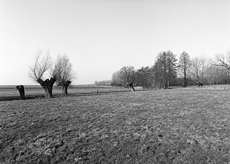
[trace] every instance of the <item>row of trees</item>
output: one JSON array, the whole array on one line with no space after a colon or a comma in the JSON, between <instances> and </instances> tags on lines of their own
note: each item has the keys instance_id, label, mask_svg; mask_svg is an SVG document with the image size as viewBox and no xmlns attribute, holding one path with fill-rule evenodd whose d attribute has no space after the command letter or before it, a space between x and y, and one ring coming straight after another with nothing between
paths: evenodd
<instances>
[{"instance_id":1,"label":"row of trees","mask_svg":"<svg viewBox=\"0 0 230 164\"><path fill-rule=\"evenodd\" d=\"M151 87L152 86L153 78L153 67L143 67L137 70L135 70L133 66L125 66L127 67L123 67L112 75L112 81L111 85L114 86L124 86L128 83L126 82L130 83L132 82L139 86Z\"/></svg>"},{"instance_id":2,"label":"row of trees","mask_svg":"<svg viewBox=\"0 0 230 164\"><path fill-rule=\"evenodd\" d=\"M100 86L111 86L111 80L105 80L101 81L95 81L95 85Z\"/></svg>"},{"instance_id":3,"label":"row of trees","mask_svg":"<svg viewBox=\"0 0 230 164\"><path fill-rule=\"evenodd\" d=\"M56 85L61 87L62 89L62 93L65 95L69 94L68 93L68 88L72 81L76 76L75 72L73 71L71 62L70 61L66 55L59 55L56 60L57 61L53 62L50 56L49 52L47 52L42 58L42 51L38 51L37 55L34 62L33 66L30 67L29 77L33 79L35 82L39 83L44 90L45 92L45 97L48 98L52 98L53 96L52 92L53 88L53 86L56 82Z\"/></svg>"},{"instance_id":4,"label":"row of trees","mask_svg":"<svg viewBox=\"0 0 230 164\"><path fill-rule=\"evenodd\" d=\"M230 65L230 54L225 55L218 55L213 59L208 59L204 57L196 57L191 59L189 54L183 51L178 58L173 52L169 51L159 53L153 66L150 67L148 66L135 70L133 66L127 66L123 67L119 70L112 74L112 85L117 86L124 86L128 82L134 82L136 85L146 87L169 88L169 86L181 86L185 87L189 85L194 85L199 81L205 84L228 84L230 81L229 75Z\"/></svg>"},{"instance_id":5,"label":"row of trees","mask_svg":"<svg viewBox=\"0 0 230 164\"><path fill-rule=\"evenodd\" d=\"M116 86L125 86L127 82L130 83L134 83L139 86L142 86L147 88L151 87L164 88L169 88L169 86L181 85L185 87L188 85L194 85L197 81L201 81L205 84L228 84L230 79L229 77L230 63L230 52L226 55L217 55L215 59L213 60L202 57L197 57L190 59L189 53L182 52L177 60L176 55L170 51L159 53L153 66L150 67L148 66L135 70L133 66L129 66L123 67L119 70L112 74L112 78L111 85ZM68 88L74 78L76 78L76 74L73 70L70 61L66 55L59 55L54 63L49 55L49 51L42 59L42 51L39 51L35 59L34 65L30 68L29 77L33 79L35 82L39 83L44 90L46 98L52 98L53 96L52 92L54 84L61 87L64 95L68 95ZM102 85L106 84L111 81L101 81L94 83L98 85Z\"/></svg>"}]
</instances>

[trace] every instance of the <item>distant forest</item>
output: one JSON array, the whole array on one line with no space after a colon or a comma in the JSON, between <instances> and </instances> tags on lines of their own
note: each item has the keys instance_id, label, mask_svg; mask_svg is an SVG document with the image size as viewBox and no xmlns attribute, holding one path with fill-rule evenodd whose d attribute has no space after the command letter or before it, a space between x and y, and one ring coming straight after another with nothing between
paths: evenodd
<instances>
[{"instance_id":1,"label":"distant forest","mask_svg":"<svg viewBox=\"0 0 230 164\"><path fill-rule=\"evenodd\" d=\"M229 84L230 82L229 74L230 66L230 53L223 55L216 55L214 59L208 59L203 56L191 58L189 54L183 51L178 58L173 52L169 51L159 53L157 57L153 66L144 66L136 70L133 66L124 66L119 70L113 73L111 81L99 81L94 83L97 85L104 85L121 86L125 86L127 82L133 82L137 86L141 86L145 88L163 88L167 89L171 86L181 86L185 87L188 86L195 85L199 82L205 85L224 84Z\"/></svg>"}]
</instances>

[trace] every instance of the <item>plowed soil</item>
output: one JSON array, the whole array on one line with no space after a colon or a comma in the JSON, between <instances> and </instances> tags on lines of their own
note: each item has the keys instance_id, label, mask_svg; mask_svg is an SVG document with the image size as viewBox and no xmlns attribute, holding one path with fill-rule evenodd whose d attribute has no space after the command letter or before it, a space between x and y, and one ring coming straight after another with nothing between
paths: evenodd
<instances>
[{"instance_id":1,"label":"plowed soil","mask_svg":"<svg viewBox=\"0 0 230 164\"><path fill-rule=\"evenodd\" d=\"M177 163L221 163L230 162L230 91L226 90L198 90L173 89L169 90L160 90L129 92L118 92L80 96L59 97L51 99L37 99L6 101L0 101L0 163L6 164L17 163L30 164L39 163L131 163Z\"/></svg>"}]
</instances>

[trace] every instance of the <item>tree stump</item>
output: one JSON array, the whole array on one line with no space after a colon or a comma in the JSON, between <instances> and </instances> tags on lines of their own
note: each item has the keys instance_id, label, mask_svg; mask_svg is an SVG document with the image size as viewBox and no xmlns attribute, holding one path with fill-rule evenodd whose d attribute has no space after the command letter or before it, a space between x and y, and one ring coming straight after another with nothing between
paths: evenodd
<instances>
[{"instance_id":1,"label":"tree stump","mask_svg":"<svg viewBox=\"0 0 230 164\"><path fill-rule=\"evenodd\" d=\"M24 86L22 85L18 85L17 84L16 89L18 89L20 96L20 100L24 100L25 98L25 93Z\"/></svg>"}]
</instances>

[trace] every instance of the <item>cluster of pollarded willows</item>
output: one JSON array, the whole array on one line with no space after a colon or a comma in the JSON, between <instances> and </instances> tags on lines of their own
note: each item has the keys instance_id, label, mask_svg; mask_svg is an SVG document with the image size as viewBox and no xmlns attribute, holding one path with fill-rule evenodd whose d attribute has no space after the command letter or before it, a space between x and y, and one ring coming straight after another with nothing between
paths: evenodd
<instances>
[{"instance_id":1,"label":"cluster of pollarded willows","mask_svg":"<svg viewBox=\"0 0 230 164\"><path fill-rule=\"evenodd\" d=\"M29 77L33 79L35 82L39 83L44 90L46 99L47 98L52 98L53 96L52 92L53 88L53 86L56 82L56 85L61 87L63 95L67 95L68 93L68 88L74 78L76 78L76 74L73 70L70 61L66 55L58 55L58 56L55 62L52 62L51 56L50 55L48 50L44 57L42 57L42 51L38 51L33 65L30 68ZM16 87L19 91L21 99L25 99L25 95L24 88L22 85ZM48 76L48 78L44 78Z\"/></svg>"}]
</instances>

